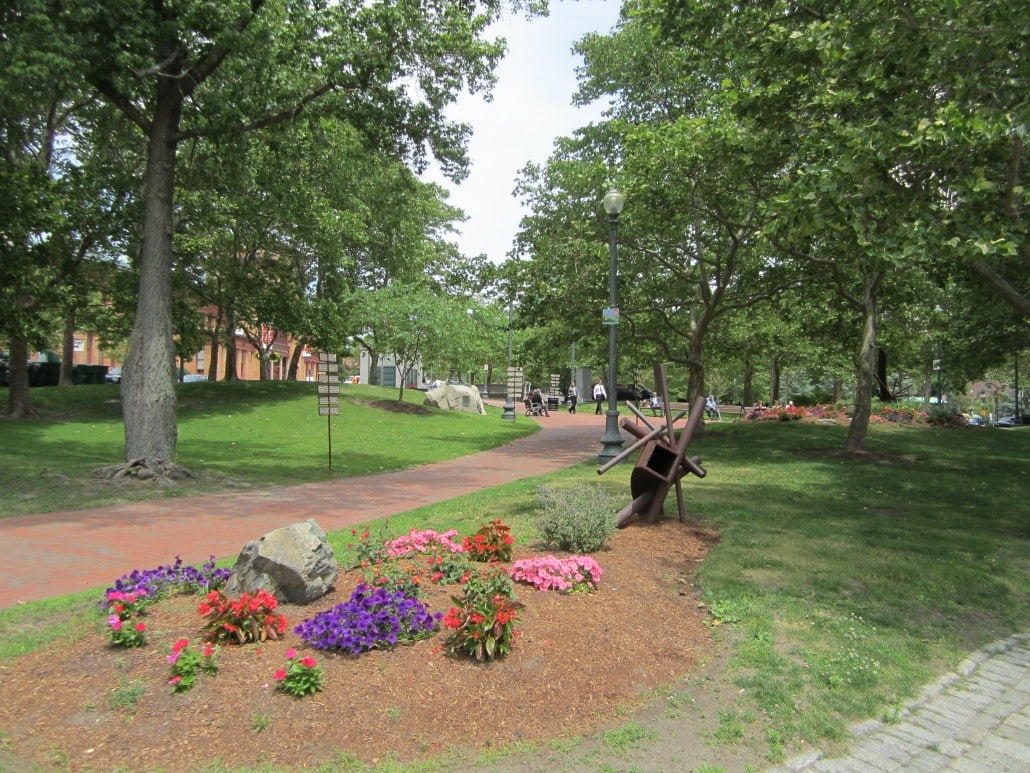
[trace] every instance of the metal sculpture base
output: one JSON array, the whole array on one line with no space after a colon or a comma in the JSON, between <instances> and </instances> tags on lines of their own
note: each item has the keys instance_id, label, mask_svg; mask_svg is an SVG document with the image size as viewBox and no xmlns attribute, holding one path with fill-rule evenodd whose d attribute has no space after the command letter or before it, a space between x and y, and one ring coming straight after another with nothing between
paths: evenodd
<instances>
[{"instance_id":1,"label":"metal sculpture base","mask_svg":"<svg viewBox=\"0 0 1030 773\"><path fill-rule=\"evenodd\" d=\"M635 516L643 516L648 523L653 523L664 514L664 503L671 489L676 488L679 521L687 522L681 483L681 478L689 472L701 478L707 474L699 457L688 458L686 454L688 445L702 418L705 398L700 396L690 408L686 425L677 438L673 426L675 421L683 417L684 410L672 415L668 394L664 366L658 363L655 367L655 389L662 397L666 421L657 427L632 403L626 403L647 428L646 430L627 418L622 419L619 426L638 438L636 442L598 468L598 475L602 474L639 448L643 448L631 473L630 482L632 501L617 514L617 526L622 527Z\"/></svg>"}]
</instances>

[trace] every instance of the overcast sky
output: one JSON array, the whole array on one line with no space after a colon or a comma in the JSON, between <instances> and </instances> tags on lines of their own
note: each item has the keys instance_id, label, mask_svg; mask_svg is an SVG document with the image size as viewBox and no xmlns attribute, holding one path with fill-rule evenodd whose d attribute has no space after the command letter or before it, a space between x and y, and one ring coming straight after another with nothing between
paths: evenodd
<instances>
[{"instance_id":1,"label":"overcast sky","mask_svg":"<svg viewBox=\"0 0 1030 773\"><path fill-rule=\"evenodd\" d=\"M468 147L472 164L470 175L458 189L438 175L429 178L451 190L450 203L462 209L468 217L455 239L464 254L474 256L484 252L493 263L502 262L510 249L523 212L518 201L512 195L518 170L530 162L543 163L549 157L555 139L600 118L600 108L574 108L570 102L577 87L575 69L583 62L570 51L573 43L588 32L606 33L614 29L621 3L617 0L552 0L550 16L528 20L519 17L507 18L491 28L494 35L508 40L508 52L498 68L493 102L484 102L481 96L463 97L448 113L454 119L469 123L475 131Z\"/></svg>"}]
</instances>

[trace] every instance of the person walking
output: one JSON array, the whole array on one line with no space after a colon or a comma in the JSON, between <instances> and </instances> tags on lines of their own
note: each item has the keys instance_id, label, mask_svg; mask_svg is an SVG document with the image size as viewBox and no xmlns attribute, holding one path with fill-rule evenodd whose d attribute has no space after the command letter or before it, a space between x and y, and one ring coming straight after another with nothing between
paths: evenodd
<instances>
[{"instance_id":1,"label":"person walking","mask_svg":"<svg viewBox=\"0 0 1030 773\"><path fill-rule=\"evenodd\" d=\"M602 382L596 381L593 386L592 396L596 402L595 416L602 414L602 405L607 396L605 388Z\"/></svg>"},{"instance_id":2,"label":"person walking","mask_svg":"<svg viewBox=\"0 0 1030 773\"><path fill-rule=\"evenodd\" d=\"M569 403L569 408L568 410L570 414L576 414L576 407L578 400L578 393L575 381L572 381L568 390L567 396Z\"/></svg>"}]
</instances>

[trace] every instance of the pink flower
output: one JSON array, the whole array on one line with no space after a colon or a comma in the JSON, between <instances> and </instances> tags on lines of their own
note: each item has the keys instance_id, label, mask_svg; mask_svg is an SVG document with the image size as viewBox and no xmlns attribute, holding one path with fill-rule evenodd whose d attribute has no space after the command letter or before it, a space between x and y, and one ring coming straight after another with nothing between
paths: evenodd
<instances>
[{"instance_id":1,"label":"pink flower","mask_svg":"<svg viewBox=\"0 0 1030 773\"><path fill-rule=\"evenodd\" d=\"M291 648L286 651L285 656L287 660L293 660L296 656L296 649Z\"/></svg>"},{"instance_id":2,"label":"pink flower","mask_svg":"<svg viewBox=\"0 0 1030 773\"><path fill-rule=\"evenodd\" d=\"M167 656L167 662L174 665L177 661L179 656L179 652L174 652Z\"/></svg>"},{"instance_id":3,"label":"pink flower","mask_svg":"<svg viewBox=\"0 0 1030 773\"><path fill-rule=\"evenodd\" d=\"M173 676L168 682L169 685L173 685L173 686L178 684L182 681L182 677L180 676Z\"/></svg>"},{"instance_id":4,"label":"pink flower","mask_svg":"<svg viewBox=\"0 0 1030 773\"><path fill-rule=\"evenodd\" d=\"M122 620L116 616L112 616L109 620L111 627L114 631L120 630L122 626Z\"/></svg>"}]
</instances>

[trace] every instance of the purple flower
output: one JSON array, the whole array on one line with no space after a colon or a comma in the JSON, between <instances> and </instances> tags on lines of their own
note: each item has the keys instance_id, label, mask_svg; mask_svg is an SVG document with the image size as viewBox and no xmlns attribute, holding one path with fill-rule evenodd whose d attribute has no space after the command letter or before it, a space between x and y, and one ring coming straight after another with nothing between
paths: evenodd
<instances>
[{"instance_id":1,"label":"purple flower","mask_svg":"<svg viewBox=\"0 0 1030 773\"><path fill-rule=\"evenodd\" d=\"M393 647L399 642L410 642L430 635L438 629L440 614L432 615L422 602L406 595L403 591L390 591L384 588L373 588L360 583L352 593L350 600L323 612L295 627L294 631L307 643L319 650L339 650L356 655L372 649Z\"/></svg>"}]
</instances>

